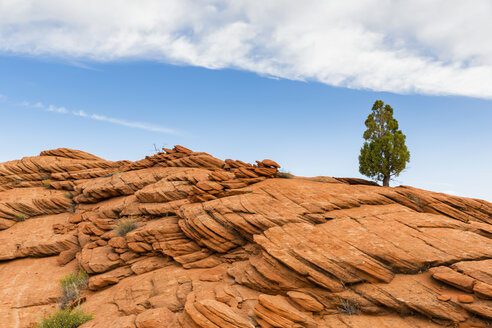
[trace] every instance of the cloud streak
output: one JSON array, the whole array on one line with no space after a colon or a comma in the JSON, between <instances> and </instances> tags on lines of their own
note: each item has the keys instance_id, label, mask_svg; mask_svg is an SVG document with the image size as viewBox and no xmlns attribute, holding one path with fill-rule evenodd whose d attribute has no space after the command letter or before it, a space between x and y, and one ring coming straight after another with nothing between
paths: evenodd
<instances>
[{"instance_id":1,"label":"cloud streak","mask_svg":"<svg viewBox=\"0 0 492 328\"><path fill-rule=\"evenodd\" d=\"M488 0L416 0L412 1L362 0L355 1L335 0L312 0L308 1L286 0L257 1L253 0L206 0L202 1L182 0L145 0L136 2L128 0L52 0L36 1L32 0L12 1L0 1L0 13L4 13L0 20L0 53L56 56L72 60L107 61L141 59L205 67L213 69L236 68L278 78L317 81L335 86L382 91L445 95L460 95L492 99L492 44L488 35L492 29L492 2Z\"/></svg>"},{"instance_id":2,"label":"cloud streak","mask_svg":"<svg viewBox=\"0 0 492 328\"><path fill-rule=\"evenodd\" d=\"M91 114L86 112L82 110L69 110L64 107L59 107L54 105L50 105L46 106L39 102L33 103L23 101L20 105L28 108L35 109L39 109L43 110L47 112L51 112L59 114L66 114L89 119L99 121L105 122L125 127L139 129L151 132L155 132L160 133L176 135L179 134L175 130L157 125L141 122L132 122L125 120L106 116L97 114Z\"/></svg>"},{"instance_id":3,"label":"cloud streak","mask_svg":"<svg viewBox=\"0 0 492 328\"><path fill-rule=\"evenodd\" d=\"M107 122L118 125L127 127L140 129L148 131L169 134L177 134L174 130L162 127L140 122L131 122L124 120L105 116L101 115L93 114L88 116L86 116L92 119L100 121Z\"/></svg>"}]
</instances>

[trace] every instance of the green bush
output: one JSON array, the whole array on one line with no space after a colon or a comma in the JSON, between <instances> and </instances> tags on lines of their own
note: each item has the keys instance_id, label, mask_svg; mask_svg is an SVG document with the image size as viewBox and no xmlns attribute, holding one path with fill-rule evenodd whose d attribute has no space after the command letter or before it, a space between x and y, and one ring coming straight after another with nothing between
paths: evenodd
<instances>
[{"instance_id":1,"label":"green bush","mask_svg":"<svg viewBox=\"0 0 492 328\"><path fill-rule=\"evenodd\" d=\"M63 196L69 199L72 199L74 196L72 193L66 192L62 195L65 195Z\"/></svg>"},{"instance_id":2,"label":"green bush","mask_svg":"<svg viewBox=\"0 0 492 328\"><path fill-rule=\"evenodd\" d=\"M64 309L66 308L68 304L76 300L80 295L80 290L86 288L88 283L89 275L85 271L81 270L81 271L69 274L59 280L60 285L62 289L62 297L60 303L61 308Z\"/></svg>"},{"instance_id":3,"label":"green bush","mask_svg":"<svg viewBox=\"0 0 492 328\"><path fill-rule=\"evenodd\" d=\"M50 189L52 188L51 181L49 180L42 180L43 187L46 189Z\"/></svg>"},{"instance_id":4,"label":"green bush","mask_svg":"<svg viewBox=\"0 0 492 328\"><path fill-rule=\"evenodd\" d=\"M20 222L21 222L26 220L26 216L24 214L20 213L16 213L15 216L15 221Z\"/></svg>"},{"instance_id":5,"label":"green bush","mask_svg":"<svg viewBox=\"0 0 492 328\"><path fill-rule=\"evenodd\" d=\"M116 223L115 232L118 236L124 236L129 232L137 228L138 226L135 220L131 218L127 218L125 219L121 219Z\"/></svg>"},{"instance_id":6,"label":"green bush","mask_svg":"<svg viewBox=\"0 0 492 328\"><path fill-rule=\"evenodd\" d=\"M83 310L79 309L72 310L68 309L60 310L55 313L49 317L42 319L40 323L35 328L76 328L80 326L86 322L93 319L93 315L85 313Z\"/></svg>"}]
</instances>

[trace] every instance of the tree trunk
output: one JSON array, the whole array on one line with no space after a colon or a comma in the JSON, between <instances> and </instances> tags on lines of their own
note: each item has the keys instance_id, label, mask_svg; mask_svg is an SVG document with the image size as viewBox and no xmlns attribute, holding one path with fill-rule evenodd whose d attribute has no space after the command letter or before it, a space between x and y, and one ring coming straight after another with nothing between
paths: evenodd
<instances>
[{"instance_id":1,"label":"tree trunk","mask_svg":"<svg viewBox=\"0 0 492 328\"><path fill-rule=\"evenodd\" d=\"M383 182L383 186L388 187L389 187L390 176L388 175L389 176L384 176Z\"/></svg>"}]
</instances>

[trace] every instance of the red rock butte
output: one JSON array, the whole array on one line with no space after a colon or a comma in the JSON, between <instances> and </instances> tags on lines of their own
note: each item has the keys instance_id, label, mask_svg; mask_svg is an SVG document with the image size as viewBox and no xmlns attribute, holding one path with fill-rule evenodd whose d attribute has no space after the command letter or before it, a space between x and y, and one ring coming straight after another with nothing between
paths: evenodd
<instances>
[{"instance_id":1,"label":"red rock butte","mask_svg":"<svg viewBox=\"0 0 492 328\"><path fill-rule=\"evenodd\" d=\"M135 162L127 161L111 162L81 151L62 148L43 152L39 155L0 164L0 327L28 327L56 310L62 294L58 279L83 268L91 277L79 300L84 311L94 315L94 319L83 324L82 328L237 327L243 328L302 327L485 327L492 321L492 204L482 200L457 197L404 186L388 188L360 179L322 177L277 179L279 165L271 160L257 161L254 165L235 160L223 160L179 146ZM120 237L114 227L130 217L137 228Z\"/></svg>"}]
</instances>

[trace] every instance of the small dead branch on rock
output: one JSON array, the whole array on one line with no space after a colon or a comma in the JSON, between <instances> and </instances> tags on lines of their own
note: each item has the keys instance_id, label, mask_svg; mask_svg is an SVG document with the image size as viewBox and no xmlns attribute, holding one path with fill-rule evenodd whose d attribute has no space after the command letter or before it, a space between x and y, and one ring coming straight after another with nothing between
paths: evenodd
<instances>
[{"instance_id":1,"label":"small dead branch on rock","mask_svg":"<svg viewBox=\"0 0 492 328\"><path fill-rule=\"evenodd\" d=\"M359 315L361 311L359 305L355 299L352 301L340 298L340 306L337 308L340 313L342 313L350 315Z\"/></svg>"}]
</instances>

